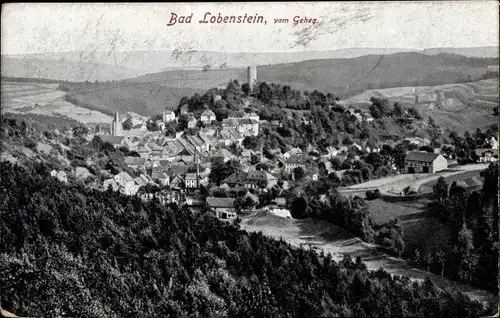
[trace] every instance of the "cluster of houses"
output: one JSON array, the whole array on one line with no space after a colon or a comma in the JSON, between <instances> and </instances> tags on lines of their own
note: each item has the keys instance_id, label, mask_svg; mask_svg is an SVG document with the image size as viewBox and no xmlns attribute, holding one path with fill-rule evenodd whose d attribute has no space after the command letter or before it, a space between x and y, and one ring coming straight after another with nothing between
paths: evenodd
<instances>
[{"instance_id":1,"label":"cluster of houses","mask_svg":"<svg viewBox=\"0 0 500 318\"><path fill-rule=\"evenodd\" d=\"M155 185L169 189L160 193L162 202L196 202L184 194L195 194L202 184L206 187L211 169L211 158L218 157L226 162L232 159L238 160L242 167L242 171L237 172L222 180L220 187L230 191L239 191L253 192L266 191L277 185L283 174L288 174L294 181L296 168L302 168L304 172L303 177L307 180L318 180L319 174L318 163L324 163L327 171L338 173L329 166L329 160L335 157L345 158L352 148L364 152L380 152L381 148L377 145L366 143L329 147L321 154L311 147L303 151L298 148L293 148L282 154L279 149L270 150L276 157L272 160L263 157L262 151L246 150L231 152L234 145L241 149L245 136L259 136L259 129L266 125L280 125L280 123L261 121L256 113L247 113L239 117L230 117L217 122L214 112L207 108L197 119L184 105L180 110L180 115L189 116L188 128L200 127L197 122L202 122L204 126L193 133L178 132L170 137L165 134L165 125L179 119L173 111L164 111L162 119L156 122L159 131L147 131L145 123L136 121L130 130L122 130L121 121L117 112L109 130L103 130L101 126L96 127L95 132L105 142L110 142L115 148L125 147L137 154L125 158L125 164L136 172L137 177L132 177L126 172L122 172L104 181L103 188L112 188L130 196L138 193L146 200L158 195L139 191L145 184ZM420 151L411 151L406 154L404 173L433 173L447 169L449 158L437 151L431 153ZM223 219L231 219L236 217L235 200L230 198L222 198L208 197L205 202ZM496 140L494 149L475 150L481 163L498 159ZM265 208L276 214L288 215L284 202L280 201ZM370 121L374 119L369 114L349 109L347 111L360 120ZM405 139L410 143L419 146L429 145L430 141L424 138L413 137ZM257 156L260 163L266 163L266 169L258 168L258 164L251 164L252 156ZM58 173L54 172L55 177L63 179Z\"/></svg>"}]
</instances>

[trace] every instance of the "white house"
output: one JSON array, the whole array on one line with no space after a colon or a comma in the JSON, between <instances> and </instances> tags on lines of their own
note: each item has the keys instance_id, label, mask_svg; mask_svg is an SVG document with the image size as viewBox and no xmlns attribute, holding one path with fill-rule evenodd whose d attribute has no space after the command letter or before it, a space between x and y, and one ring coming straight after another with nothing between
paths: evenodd
<instances>
[{"instance_id":1,"label":"white house","mask_svg":"<svg viewBox=\"0 0 500 318\"><path fill-rule=\"evenodd\" d=\"M122 172L114 176L115 183L116 182L120 187L120 188L124 194L128 195L132 195L136 193L138 189L138 187L133 178L126 172Z\"/></svg>"},{"instance_id":2,"label":"white house","mask_svg":"<svg viewBox=\"0 0 500 318\"><path fill-rule=\"evenodd\" d=\"M67 174L63 171L52 170L50 174L51 176L56 178L60 181L66 183L67 183Z\"/></svg>"},{"instance_id":3,"label":"white house","mask_svg":"<svg viewBox=\"0 0 500 318\"><path fill-rule=\"evenodd\" d=\"M191 118L188 122L187 126L188 126L189 129L192 129L196 128L197 120L195 118Z\"/></svg>"},{"instance_id":4,"label":"white house","mask_svg":"<svg viewBox=\"0 0 500 318\"><path fill-rule=\"evenodd\" d=\"M448 163L446 159L440 154L432 153L417 151L411 151L406 154L405 161L405 173L434 173L448 168Z\"/></svg>"},{"instance_id":5,"label":"white house","mask_svg":"<svg viewBox=\"0 0 500 318\"><path fill-rule=\"evenodd\" d=\"M187 173L185 177L185 184L186 188L190 188L192 189L197 188L197 178L196 173Z\"/></svg>"},{"instance_id":6,"label":"white house","mask_svg":"<svg viewBox=\"0 0 500 318\"><path fill-rule=\"evenodd\" d=\"M170 122L175 121L176 117L174 112L170 110L171 111L164 111L163 114L163 118L162 118L164 123L166 123Z\"/></svg>"},{"instance_id":7,"label":"white house","mask_svg":"<svg viewBox=\"0 0 500 318\"><path fill-rule=\"evenodd\" d=\"M200 119L202 123L206 124L210 124L211 122L216 120L216 118L215 114L212 110L206 109L201 115Z\"/></svg>"}]
</instances>

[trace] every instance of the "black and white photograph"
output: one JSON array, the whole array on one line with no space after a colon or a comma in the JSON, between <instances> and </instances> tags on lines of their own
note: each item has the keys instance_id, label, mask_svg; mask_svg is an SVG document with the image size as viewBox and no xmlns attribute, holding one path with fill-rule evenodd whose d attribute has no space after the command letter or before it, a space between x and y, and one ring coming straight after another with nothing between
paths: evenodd
<instances>
[{"instance_id":1,"label":"black and white photograph","mask_svg":"<svg viewBox=\"0 0 500 318\"><path fill-rule=\"evenodd\" d=\"M499 2L469 1L242 2L110 3L6 3L1 10L0 208L0 317L271 317L499 317L499 180L498 176L499 104Z\"/></svg>"}]
</instances>

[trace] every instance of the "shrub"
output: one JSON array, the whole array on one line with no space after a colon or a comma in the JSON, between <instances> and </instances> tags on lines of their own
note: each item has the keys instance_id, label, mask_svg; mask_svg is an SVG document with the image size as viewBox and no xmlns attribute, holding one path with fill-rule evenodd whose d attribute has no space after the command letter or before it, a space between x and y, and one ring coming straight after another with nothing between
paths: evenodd
<instances>
[{"instance_id":1,"label":"shrub","mask_svg":"<svg viewBox=\"0 0 500 318\"><path fill-rule=\"evenodd\" d=\"M365 194L367 199L369 200L373 200L377 199L381 197L381 192L377 189L373 190L375 191L367 191Z\"/></svg>"}]
</instances>

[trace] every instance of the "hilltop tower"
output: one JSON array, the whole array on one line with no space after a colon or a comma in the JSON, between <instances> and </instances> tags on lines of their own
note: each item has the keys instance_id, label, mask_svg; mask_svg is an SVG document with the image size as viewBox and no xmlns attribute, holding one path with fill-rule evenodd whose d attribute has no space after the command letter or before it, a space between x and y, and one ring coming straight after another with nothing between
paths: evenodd
<instances>
[{"instance_id":1,"label":"hilltop tower","mask_svg":"<svg viewBox=\"0 0 500 318\"><path fill-rule=\"evenodd\" d=\"M247 82L250 87L250 91L254 91L253 90L257 81L257 71L256 66L248 66L247 71Z\"/></svg>"},{"instance_id":2,"label":"hilltop tower","mask_svg":"<svg viewBox=\"0 0 500 318\"><path fill-rule=\"evenodd\" d=\"M122 130L122 125L117 109L115 112L115 116L112 123L112 135L117 136L121 136L123 135Z\"/></svg>"}]
</instances>

